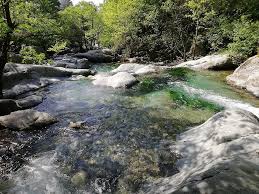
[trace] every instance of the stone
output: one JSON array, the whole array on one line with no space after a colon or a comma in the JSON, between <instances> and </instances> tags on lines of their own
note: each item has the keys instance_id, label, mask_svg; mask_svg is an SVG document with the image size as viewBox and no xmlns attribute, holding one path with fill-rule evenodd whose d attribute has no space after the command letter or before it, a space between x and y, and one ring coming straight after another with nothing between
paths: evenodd
<instances>
[{"instance_id":1,"label":"stone","mask_svg":"<svg viewBox=\"0 0 259 194\"><path fill-rule=\"evenodd\" d=\"M87 181L87 173L84 171L80 171L76 173L71 179L71 181L75 186L80 187L85 185Z\"/></svg>"},{"instance_id":2,"label":"stone","mask_svg":"<svg viewBox=\"0 0 259 194\"><path fill-rule=\"evenodd\" d=\"M0 116L7 115L11 113L12 112L19 110L20 108L17 104L15 100L9 99L0 99Z\"/></svg>"},{"instance_id":3,"label":"stone","mask_svg":"<svg viewBox=\"0 0 259 194\"><path fill-rule=\"evenodd\" d=\"M85 53L78 53L73 56L79 58L84 58L88 59L88 61L95 63L109 63L114 61L114 60L113 56L110 55L106 53L101 50L93 50L89 51Z\"/></svg>"},{"instance_id":4,"label":"stone","mask_svg":"<svg viewBox=\"0 0 259 194\"><path fill-rule=\"evenodd\" d=\"M157 72L159 67L155 67L154 65L146 65L134 63L125 63L123 64L122 64L117 68L112 71L112 73L125 72L126 72L136 75L142 75L151 73L155 73Z\"/></svg>"},{"instance_id":5,"label":"stone","mask_svg":"<svg viewBox=\"0 0 259 194\"><path fill-rule=\"evenodd\" d=\"M83 122L70 122L69 124L69 128L78 129L80 129L84 127L83 124Z\"/></svg>"},{"instance_id":6,"label":"stone","mask_svg":"<svg viewBox=\"0 0 259 194\"><path fill-rule=\"evenodd\" d=\"M193 60L185 62L175 66L175 68L182 67L190 68L194 70L228 70L233 69L237 66L233 65L233 64L230 56L226 55L209 55L211 56L206 56L201 58L197 60Z\"/></svg>"},{"instance_id":7,"label":"stone","mask_svg":"<svg viewBox=\"0 0 259 194\"><path fill-rule=\"evenodd\" d=\"M145 193L164 193L187 194L198 193L202 194L211 193L226 193L230 194L243 193L259 193L259 158L257 152L259 149L259 119L251 113L244 110L235 109L223 111L215 115L202 125L195 127L180 135L178 140L175 145L171 146L172 151L181 156L177 163L178 173L170 177L163 178L150 185L149 190Z\"/></svg>"},{"instance_id":8,"label":"stone","mask_svg":"<svg viewBox=\"0 0 259 194\"><path fill-rule=\"evenodd\" d=\"M18 107L21 107L21 109L26 109L34 107L40 104L41 102L42 104L43 98L42 96L32 95L30 96L29 96L25 98L17 100L16 99L16 103L20 106Z\"/></svg>"},{"instance_id":9,"label":"stone","mask_svg":"<svg viewBox=\"0 0 259 194\"><path fill-rule=\"evenodd\" d=\"M21 83L19 83L15 85L9 89L4 89L3 93L5 98L13 98L19 95L32 91L34 91L52 84L56 83L60 81L59 79L53 79L55 78L50 79L46 78L41 78L39 79L34 79L36 80L31 79L27 80L22 80Z\"/></svg>"},{"instance_id":10,"label":"stone","mask_svg":"<svg viewBox=\"0 0 259 194\"><path fill-rule=\"evenodd\" d=\"M46 126L50 125L58 121L53 117L47 113L41 112L39 112L35 110L27 109L29 110L22 110L14 112L11 113L11 114L3 116L0 117L0 128L7 128L13 130L18 130L37 129L42 128Z\"/></svg>"},{"instance_id":11,"label":"stone","mask_svg":"<svg viewBox=\"0 0 259 194\"><path fill-rule=\"evenodd\" d=\"M105 86L107 86L115 88L127 88L133 86L136 82L137 84L137 79L132 75L126 72L120 72L113 75L98 75L98 73L93 82L94 85Z\"/></svg>"},{"instance_id":12,"label":"stone","mask_svg":"<svg viewBox=\"0 0 259 194\"><path fill-rule=\"evenodd\" d=\"M235 70L233 74L227 77L227 83L240 88L245 89L250 92L254 95L258 97L259 97L259 57L257 56L255 56L250 58L242 64Z\"/></svg>"}]
</instances>

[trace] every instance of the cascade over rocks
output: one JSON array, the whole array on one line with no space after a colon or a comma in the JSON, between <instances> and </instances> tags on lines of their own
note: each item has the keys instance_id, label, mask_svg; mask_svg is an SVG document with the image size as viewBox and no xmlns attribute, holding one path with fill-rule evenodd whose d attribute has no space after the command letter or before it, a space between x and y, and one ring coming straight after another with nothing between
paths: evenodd
<instances>
[{"instance_id":1,"label":"cascade over rocks","mask_svg":"<svg viewBox=\"0 0 259 194\"><path fill-rule=\"evenodd\" d=\"M259 57L257 56L255 56L250 58L238 67L233 74L227 77L227 82L230 84L240 88L245 89L250 92L254 95L258 97L259 97Z\"/></svg>"},{"instance_id":2,"label":"cascade over rocks","mask_svg":"<svg viewBox=\"0 0 259 194\"><path fill-rule=\"evenodd\" d=\"M24 110L13 112L10 114L5 116L1 116L0 119L0 129L3 128L1 129L5 128L13 130L19 130L36 129L44 127L52 124L58 121L53 117L47 113L35 111L36 110L27 109L29 110Z\"/></svg>"},{"instance_id":3,"label":"cascade over rocks","mask_svg":"<svg viewBox=\"0 0 259 194\"><path fill-rule=\"evenodd\" d=\"M259 145L259 120L256 116L249 112L243 110L235 109L221 112L217 114L200 126L193 128L181 135L177 143L170 149L181 155L181 159L177 163L179 173L167 178L163 178L150 187L149 193L166 193L188 194L199 193L203 194L212 193L226 193L230 194L243 193L259 193L259 178L258 174L259 170L259 159L258 155Z\"/></svg>"},{"instance_id":4,"label":"cascade over rocks","mask_svg":"<svg viewBox=\"0 0 259 194\"><path fill-rule=\"evenodd\" d=\"M237 66L233 65L233 64L230 56L226 55L209 55L211 56L206 56L201 58L197 60L193 60L182 63L175 66L175 68L182 67L190 68L194 70L226 70L233 69Z\"/></svg>"}]
</instances>

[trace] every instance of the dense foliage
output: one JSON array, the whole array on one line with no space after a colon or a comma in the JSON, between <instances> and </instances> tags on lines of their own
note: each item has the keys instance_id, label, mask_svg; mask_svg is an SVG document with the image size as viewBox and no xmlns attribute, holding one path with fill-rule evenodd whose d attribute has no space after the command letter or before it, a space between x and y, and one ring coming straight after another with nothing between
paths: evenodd
<instances>
[{"instance_id":1,"label":"dense foliage","mask_svg":"<svg viewBox=\"0 0 259 194\"><path fill-rule=\"evenodd\" d=\"M259 38L259 0L107 0L98 9L94 4L83 2L73 6L70 0L12 0L10 4L11 17L15 25L14 31L12 35L11 50L17 53L23 48L30 46L38 53L43 53L47 56L62 52L69 49L76 52L89 50L99 46L111 48L127 56L139 56L148 60L159 61L172 61L179 58L184 59L216 52L227 52L241 60L256 54ZM0 40L5 38L9 30L2 16L0 19Z\"/></svg>"},{"instance_id":2,"label":"dense foliage","mask_svg":"<svg viewBox=\"0 0 259 194\"><path fill-rule=\"evenodd\" d=\"M187 55L194 56L204 55L210 52L214 52L227 51L234 55L244 58L255 54L258 45L259 37L258 11L259 7L259 0L141 0L137 1L127 0L107 0L101 9L101 14L105 26L101 41L104 46L110 46L119 50L123 50L125 54L136 56L144 56L152 60L164 60L166 59L173 60L179 57L186 59Z\"/></svg>"}]
</instances>

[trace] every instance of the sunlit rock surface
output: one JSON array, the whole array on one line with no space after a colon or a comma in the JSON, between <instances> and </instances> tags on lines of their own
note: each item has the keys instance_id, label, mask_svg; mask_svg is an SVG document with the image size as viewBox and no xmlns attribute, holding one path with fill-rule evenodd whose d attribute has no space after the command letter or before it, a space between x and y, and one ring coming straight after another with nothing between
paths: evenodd
<instances>
[{"instance_id":1,"label":"sunlit rock surface","mask_svg":"<svg viewBox=\"0 0 259 194\"><path fill-rule=\"evenodd\" d=\"M257 56L255 56L250 58L245 62L238 68L237 68L233 74L227 77L227 82L232 85L236 86L240 88L245 89L250 92L254 95L258 97L259 97L259 57Z\"/></svg>"},{"instance_id":2,"label":"sunlit rock surface","mask_svg":"<svg viewBox=\"0 0 259 194\"><path fill-rule=\"evenodd\" d=\"M186 132L181 135L176 145L171 147L172 151L175 151L183 157L179 160L177 165L180 172L174 176L162 179L155 184L150 188L148 193L190 193L188 194L199 193L203 194L212 193L226 193L230 194L241 193L259 193L259 159L258 155L259 145L259 119L251 113L243 110L235 109L237 110L227 110L219 113L214 116L205 123Z\"/></svg>"},{"instance_id":3,"label":"sunlit rock surface","mask_svg":"<svg viewBox=\"0 0 259 194\"><path fill-rule=\"evenodd\" d=\"M194 70L223 70L232 69L235 67L232 63L230 56L226 55L211 55L199 59L197 60L193 60L185 62L175 66L176 67L185 67L190 68Z\"/></svg>"},{"instance_id":4,"label":"sunlit rock surface","mask_svg":"<svg viewBox=\"0 0 259 194\"><path fill-rule=\"evenodd\" d=\"M125 88L129 87L133 85L137 82L136 78L132 75L126 72L119 72L114 75L102 74L96 76L94 81L93 82L94 85L107 86L115 88Z\"/></svg>"},{"instance_id":5,"label":"sunlit rock surface","mask_svg":"<svg viewBox=\"0 0 259 194\"><path fill-rule=\"evenodd\" d=\"M39 128L55 123L57 120L53 117L47 113L35 111L36 110L29 110L31 109L28 110L12 112L11 114L5 116L1 116L0 119L0 128L6 128L14 130L24 130L29 129L35 127L35 128Z\"/></svg>"}]
</instances>

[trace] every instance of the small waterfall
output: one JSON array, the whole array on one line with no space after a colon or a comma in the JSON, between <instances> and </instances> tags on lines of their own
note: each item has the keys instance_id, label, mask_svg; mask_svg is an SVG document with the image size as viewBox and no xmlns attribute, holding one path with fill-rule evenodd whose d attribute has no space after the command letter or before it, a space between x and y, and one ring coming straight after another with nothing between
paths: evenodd
<instances>
[{"instance_id":1,"label":"small waterfall","mask_svg":"<svg viewBox=\"0 0 259 194\"><path fill-rule=\"evenodd\" d=\"M168 84L170 84L170 85L182 88L183 89L188 93L192 95L197 95L200 97L209 101L217 104L226 108L232 109L234 108L238 108L244 110L250 111L251 112L258 117L259 117L259 108L257 108L253 106L248 103L243 102L238 100L231 99L227 97L219 95L211 91L207 90L200 89L189 86L185 83L181 82L173 82Z\"/></svg>"}]
</instances>

